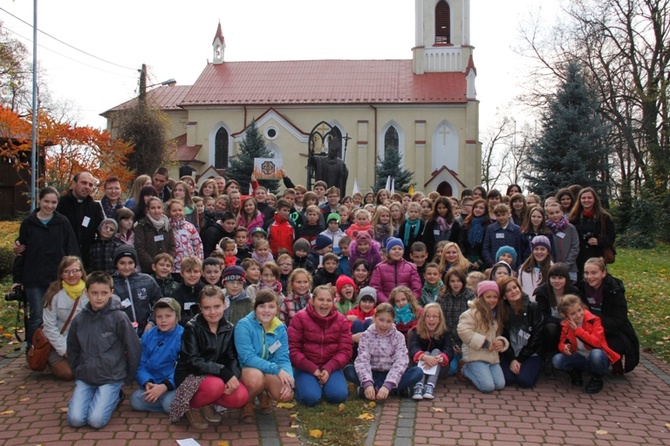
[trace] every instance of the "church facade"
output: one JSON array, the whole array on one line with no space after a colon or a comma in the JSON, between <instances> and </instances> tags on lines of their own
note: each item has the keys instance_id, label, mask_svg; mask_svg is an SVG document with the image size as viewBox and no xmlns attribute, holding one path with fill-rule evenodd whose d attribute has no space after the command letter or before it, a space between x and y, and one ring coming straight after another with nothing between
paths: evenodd
<instances>
[{"instance_id":1,"label":"church facade","mask_svg":"<svg viewBox=\"0 0 670 446\"><path fill-rule=\"evenodd\" d=\"M415 189L427 192L437 190L446 195L458 195L462 189L479 184L481 179L481 145L478 139L478 103L475 86L476 73L470 36L470 0L415 0L415 43L410 60L323 60L256 62L230 62L225 60L225 39L219 23L212 44L213 58L192 86L163 86L150 91L147 95L171 119L173 140L177 148L175 157L180 165L193 167L197 177L204 179L225 171L230 159L236 156L239 144L253 119L268 147L282 162L289 177L297 184L306 184L309 140L311 132L329 130L329 139L336 138L335 144L314 147L316 152L332 147L345 162L349 172L346 194L351 194L355 178L362 192L370 190L375 181L375 166L388 150L399 150L405 168L414 172ZM133 99L102 114L108 119L108 128L114 132L114 112L133 105ZM327 125L318 126L323 120Z\"/></svg>"}]
</instances>

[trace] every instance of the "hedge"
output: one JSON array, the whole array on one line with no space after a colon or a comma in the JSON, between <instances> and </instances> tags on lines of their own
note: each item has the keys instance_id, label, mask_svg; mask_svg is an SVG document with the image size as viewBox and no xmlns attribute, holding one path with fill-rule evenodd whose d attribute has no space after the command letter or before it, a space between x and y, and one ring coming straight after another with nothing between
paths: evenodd
<instances>
[{"instance_id":1,"label":"hedge","mask_svg":"<svg viewBox=\"0 0 670 446\"><path fill-rule=\"evenodd\" d=\"M20 222L16 221L0 221L0 279L1 279L11 274L14 255L12 247L18 235Z\"/></svg>"}]
</instances>

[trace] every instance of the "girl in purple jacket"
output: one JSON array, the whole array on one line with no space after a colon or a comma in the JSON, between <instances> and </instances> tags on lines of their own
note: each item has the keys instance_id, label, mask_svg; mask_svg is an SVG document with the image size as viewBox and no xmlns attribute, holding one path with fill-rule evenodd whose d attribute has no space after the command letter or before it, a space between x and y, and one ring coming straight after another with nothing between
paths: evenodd
<instances>
[{"instance_id":1,"label":"girl in purple jacket","mask_svg":"<svg viewBox=\"0 0 670 446\"><path fill-rule=\"evenodd\" d=\"M377 301L380 303L388 302L388 297L393 289L401 285L409 288L412 292L418 301L421 297L422 283L416 266L403 258L404 250L403 242L398 238L389 238L386 246L388 259L374 268L369 285L377 290Z\"/></svg>"},{"instance_id":2,"label":"girl in purple jacket","mask_svg":"<svg viewBox=\"0 0 670 446\"><path fill-rule=\"evenodd\" d=\"M344 374L347 380L358 386L358 396L371 400L385 400L392 391L397 394L407 396L410 389L423 378L423 370L415 366L408 368L409 358L405 337L394 327L395 313L392 306L387 303L382 303L376 309L372 324L363 334L359 344L358 355L353 365L345 366Z\"/></svg>"}]
</instances>

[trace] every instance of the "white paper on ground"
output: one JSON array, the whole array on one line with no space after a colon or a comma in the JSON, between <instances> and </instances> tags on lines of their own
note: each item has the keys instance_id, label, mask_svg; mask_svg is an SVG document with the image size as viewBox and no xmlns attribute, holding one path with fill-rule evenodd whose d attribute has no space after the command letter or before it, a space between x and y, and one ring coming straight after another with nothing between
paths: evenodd
<instances>
[{"instance_id":1,"label":"white paper on ground","mask_svg":"<svg viewBox=\"0 0 670 446\"><path fill-rule=\"evenodd\" d=\"M200 444L193 438L185 438L187 439L177 440L176 440L179 445L182 446L200 446Z\"/></svg>"}]
</instances>

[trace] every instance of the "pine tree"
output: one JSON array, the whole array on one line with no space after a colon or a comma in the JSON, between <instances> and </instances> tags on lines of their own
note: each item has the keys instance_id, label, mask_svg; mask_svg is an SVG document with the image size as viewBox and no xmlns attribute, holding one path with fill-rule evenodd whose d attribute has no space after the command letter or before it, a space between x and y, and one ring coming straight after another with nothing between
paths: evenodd
<instances>
[{"instance_id":1,"label":"pine tree","mask_svg":"<svg viewBox=\"0 0 670 446\"><path fill-rule=\"evenodd\" d=\"M597 115L599 104L596 94L587 84L577 63L572 62L567 65L565 81L560 85L556 95L548 99L548 106L541 119L541 134L530 148L529 163L532 170L524 175L528 181L530 190L535 193L544 196L572 184L594 187L603 196L605 192L608 176L608 156L611 149L605 143L606 129Z\"/></svg>"},{"instance_id":2,"label":"pine tree","mask_svg":"<svg viewBox=\"0 0 670 446\"><path fill-rule=\"evenodd\" d=\"M393 180L395 180L394 187L395 191L401 191L405 192L409 190L413 174L412 172L403 168L398 148L386 149L384 159L378 158L379 163L376 167L376 183L374 189L375 193L379 190L385 188L388 176L390 175Z\"/></svg>"},{"instance_id":3,"label":"pine tree","mask_svg":"<svg viewBox=\"0 0 670 446\"><path fill-rule=\"evenodd\" d=\"M240 143L238 156L230 161L230 165L226 172L226 176L230 179L236 180L240 185L240 190L244 195L249 190L250 178L254 168L254 158L274 158L274 153L267 148L264 140L256 126L255 121L252 121L245 135L244 139ZM260 184L268 189L268 192L277 193L279 185L279 180L259 180Z\"/></svg>"}]
</instances>

